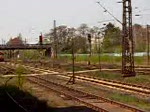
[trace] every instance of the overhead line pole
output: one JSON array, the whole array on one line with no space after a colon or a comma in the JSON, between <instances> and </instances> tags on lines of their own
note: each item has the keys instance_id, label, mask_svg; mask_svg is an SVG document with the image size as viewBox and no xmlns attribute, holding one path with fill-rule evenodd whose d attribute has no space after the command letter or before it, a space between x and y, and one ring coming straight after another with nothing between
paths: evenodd
<instances>
[{"instance_id":1,"label":"overhead line pole","mask_svg":"<svg viewBox=\"0 0 150 112\"><path fill-rule=\"evenodd\" d=\"M54 20L54 58L58 59L57 58L58 50L57 52L58 46L58 39L56 33L56 20Z\"/></svg>"},{"instance_id":2,"label":"overhead line pole","mask_svg":"<svg viewBox=\"0 0 150 112\"><path fill-rule=\"evenodd\" d=\"M74 34L75 32L73 30L72 35L72 75L69 80L66 84L75 84L75 35Z\"/></svg>"},{"instance_id":3,"label":"overhead line pole","mask_svg":"<svg viewBox=\"0 0 150 112\"><path fill-rule=\"evenodd\" d=\"M150 49L149 42L150 41L149 36L149 25L147 25L147 63L149 66L150 62L150 58L149 53Z\"/></svg>"},{"instance_id":4,"label":"overhead line pole","mask_svg":"<svg viewBox=\"0 0 150 112\"><path fill-rule=\"evenodd\" d=\"M105 11L106 12L111 15L114 19L122 25L122 73L124 77L126 77L135 76L136 74L134 68L134 44L133 37L132 20L132 9L131 0L121 0L123 1L119 3L123 3L123 22L122 22L118 19L109 11L99 2L97 2Z\"/></svg>"},{"instance_id":5,"label":"overhead line pole","mask_svg":"<svg viewBox=\"0 0 150 112\"><path fill-rule=\"evenodd\" d=\"M72 70L73 76L72 76L73 78L72 81L73 79L72 83L75 84L75 60L74 47L74 37L72 40Z\"/></svg>"},{"instance_id":6,"label":"overhead line pole","mask_svg":"<svg viewBox=\"0 0 150 112\"><path fill-rule=\"evenodd\" d=\"M89 46L89 54L88 65L91 65L91 59L92 51L92 47L91 38L92 38L91 34L88 34L88 38Z\"/></svg>"},{"instance_id":7,"label":"overhead line pole","mask_svg":"<svg viewBox=\"0 0 150 112\"><path fill-rule=\"evenodd\" d=\"M124 77L126 77L135 76L136 74L134 68L134 47L133 36L132 21L132 11L131 0L124 0L122 1L123 3L123 22L122 37L122 73Z\"/></svg>"}]
</instances>

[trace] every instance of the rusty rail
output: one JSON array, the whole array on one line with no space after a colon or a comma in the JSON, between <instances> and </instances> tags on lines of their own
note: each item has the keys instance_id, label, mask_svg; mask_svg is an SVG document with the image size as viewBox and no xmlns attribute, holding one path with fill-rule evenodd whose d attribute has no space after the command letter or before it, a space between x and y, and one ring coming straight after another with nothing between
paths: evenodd
<instances>
[{"instance_id":1,"label":"rusty rail","mask_svg":"<svg viewBox=\"0 0 150 112\"><path fill-rule=\"evenodd\" d=\"M47 84L51 84L50 83L52 84L63 88L64 89L62 90L67 89L70 91L77 92L79 94L92 97L93 98L98 99L104 102L111 103L109 104L120 106L118 107L124 108L130 110L134 112L145 112L144 110L138 109L135 107L124 104L119 102L113 101L109 99L108 99L98 96L88 93L84 92L68 87L67 87L63 85L58 83L52 82L49 80L44 78L38 77L34 77L35 79L34 82L31 78L29 80L36 83L42 85L40 86L45 86L45 87L50 89L52 87ZM99 110L103 112L108 112L107 110L103 109L102 110L97 107L96 107L93 105L82 100L78 97L75 97L71 95L65 93L65 92L57 90L53 90L55 91L65 95L72 98L73 99L80 102L81 103L85 104L86 106L93 109L97 111L99 111ZM36 80L40 80L44 81L44 84L40 82L40 83L37 81L35 81Z\"/></svg>"},{"instance_id":2,"label":"rusty rail","mask_svg":"<svg viewBox=\"0 0 150 112\"><path fill-rule=\"evenodd\" d=\"M150 87L147 87L135 84L126 83L118 81L111 80L105 79L94 77L85 76L82 74L81 74L82 72L82 70L80 74L80 70L78 76L76 73L76 78L78 78L78 79L87 81L92 82L106 86L110 87L114 87L118 89L120 88L121 89L125 91L128 91L133 92L137 94L137 93L140 94L147 96L149 96L150 94ZM46 72L47 72L47 76L48 74L53 75L52 71L48 70L37 68L28 66L24 66L30 69L34 69L35 71ZM55 76L56 75L66 75L64 76L69 77L70 72L61 73L57 72L54 72L53 70Z\"/></svg>"}]
</instances>

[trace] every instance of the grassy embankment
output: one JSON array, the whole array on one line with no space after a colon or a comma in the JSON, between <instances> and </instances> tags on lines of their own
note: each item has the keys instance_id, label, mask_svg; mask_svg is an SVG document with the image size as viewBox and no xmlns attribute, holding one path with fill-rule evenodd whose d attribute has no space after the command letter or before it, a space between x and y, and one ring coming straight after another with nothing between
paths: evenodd
<instances>
[{"instance_id":1,"label":"grassy embankment","mask_svg":"<svg viewBox=\"0 0 150 112\"><path fill-rule=\"evenodd\" d=\"M146 75L138 75L135 77L123 78L121 74L116 73L104 72L97 72L93 73L90 73L87 75L94 76L99 78L115 80L124 82L136 84L140 84L144 86L150 86L150 76ZM145 99L138 98L129 94L124 94L117 92L112 92L112 94L107 94L106 96L111 99L117 101L131 105L135 106L141 109L143 109L149 111L150 111L150 104L149 99L143 100ZM115 64L120 64L121 62L121 57L109 56L101 56L101 62L103 63L107 63L114 64L114 68L115 68ZM146 63L146 57L135 57L135 61L136 65L141 65ZM76 62L86 62L88 61L88 57L86 56L76 56ZM94 64L98 63L99 60L97 56L92 56L91 59L91 63ZM75 72L76 71L85 70L79 66L76 66L75 68ZM70 66L65 69L68 71L72 71L72 67ZM71 60L71 57L68 57L69 61Z\"/></svg>"},{"instance_id":2,"label":"grassy embankment","mask_svg":"<svg viewBox=\"0 0 150 112\"><path fill-rule=\"evenodd\" d=\"M121 66L122 57L120 56L110 56L106 55L104 56L100 56L100 60L102 63L115 64L120 64ZM99 56L97 55L92 55L90 59L89 60L89 56L87 55L76 55L75 57L75 61L78 62L88 62L86 61L90 60L92 64L98 64L99 62ZM147 59L146 58L148 57L142 57L136 56L134 57L135 61L135 64L138 65L146 65L147 63ZM60 56L59 59L62 60L66 60L71 61L72 60L72 56L71 55L69 56Z\"/></svg>"},{"instance_id":3,"label":"grassy embankment","mask_svg":"<svg viewBox=\"0 0 150 112\"><path fill-rule=\"evenodd\" d=\"M132 96L128 94L121 94L116 92L112 92L112 94L109 94L108 97L113 100L128 104L128 105L132 105L139 108L140 109L146 110L148 112L150 111L150 103L149 99L145 100L140 98L138 98L134 96Z\"/></svg>"},{"instance_id":4,"label":"grassy embankment","mask_svg":"<svg viewBox=\"0 0 150 112\"><path fill-rule=\"evenodd\" d=\"M121 74L117 73L103 72L94 72L92 73L87 74L90 75L97 77L106 79L117 80L130 83L139 84L147 86L150 86L150 76L148 75L139 75L138 72L136 77L123 78ZM113 66L108 66L108 68L117 68L116 65L121 65L121 57L111 56L101 56L102 69L103 67L103 63L105 63L109 65L109 64ZM137 57L136 55L135 60L135 64L138 65L143 65L147 64L146 59L148 57ZM88 57L86 56L76 56L75 62L86 62L88 61ZM91 64L95 64L99 62L98 56L92 56L91 59ZM77 71L86 70L83 67L79 66L78 67L75 63L75 71ZM61 59L67 58L70 62L71 60L71 56L66 56L68 57L64 56L66 57L58 57ZM69 67L64 68L68 71L72 71L72 66L67 66Z\"/></svg>"}]
</instances>

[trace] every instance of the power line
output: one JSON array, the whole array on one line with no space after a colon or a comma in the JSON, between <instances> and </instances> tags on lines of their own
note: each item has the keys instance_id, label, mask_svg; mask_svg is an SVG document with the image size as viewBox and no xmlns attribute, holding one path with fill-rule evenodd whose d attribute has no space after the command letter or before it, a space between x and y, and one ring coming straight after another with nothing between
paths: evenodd
<instances>
[{"instance_id":1,"label":"power line","mask_svg":"<svg viewBox=\"0 0 150 112\"><path fill-rule=\"evenodd\" d=\"M118 22L122 25L122 22L118 19L109 11L99 2L95 2L99 4L99 6L103 8L104 10L104 12L106 12L110 15Z\"/></svg>"},{"instance_id":2,"label":"power line","mask_svg":"<svg viewBox=\"0 0 150 112\"><path fill-rule=\"evenodd\" d=\"M114 19L110 19L110 20L98 21L98 23L109 22L110 21L114 21Z\"/></svg>"}]
</instances>

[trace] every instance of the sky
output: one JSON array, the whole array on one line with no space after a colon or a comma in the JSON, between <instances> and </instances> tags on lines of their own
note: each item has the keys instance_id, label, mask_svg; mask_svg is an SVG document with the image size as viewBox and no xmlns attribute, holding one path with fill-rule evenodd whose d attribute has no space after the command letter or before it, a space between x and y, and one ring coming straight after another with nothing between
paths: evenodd
<instances>
[{"instance_id":1,"label":"sky","mask_svg":"<svg viewBox=\"0 0 150 112\"><path fill-rule=\"evenodd\" d=\"M76 27L80 26L80 24L84 23L88 24L89 27L96 26L101 27L103 23L97 23L99 22L113 19L108 13L104 12L104 9L103 9L95 2L100 1L102 5L108 9L111 13L121 21L122 21L122 4L120 4L116 3L120 0L0 0L0 44L8 41L11 37L16 37L20 32L22 35L23 39L27 38L26 39L28 43L36 43L41 32L46 33L50 31L53 27L53 20L57 20L56 21L57 26L62 25L66 25L72 27ZM133 17L133 23L144 24L142 25L150 24L150 10L149 6L150 4L150 0L132 0L133 16L136 14L141 14L141 16L139 17ZM112 21L112 23L116 25L117 26L121 26L116 21ZM134 7L138 7L138 9L136 8Z\"/></svg>"}]
</instances>

